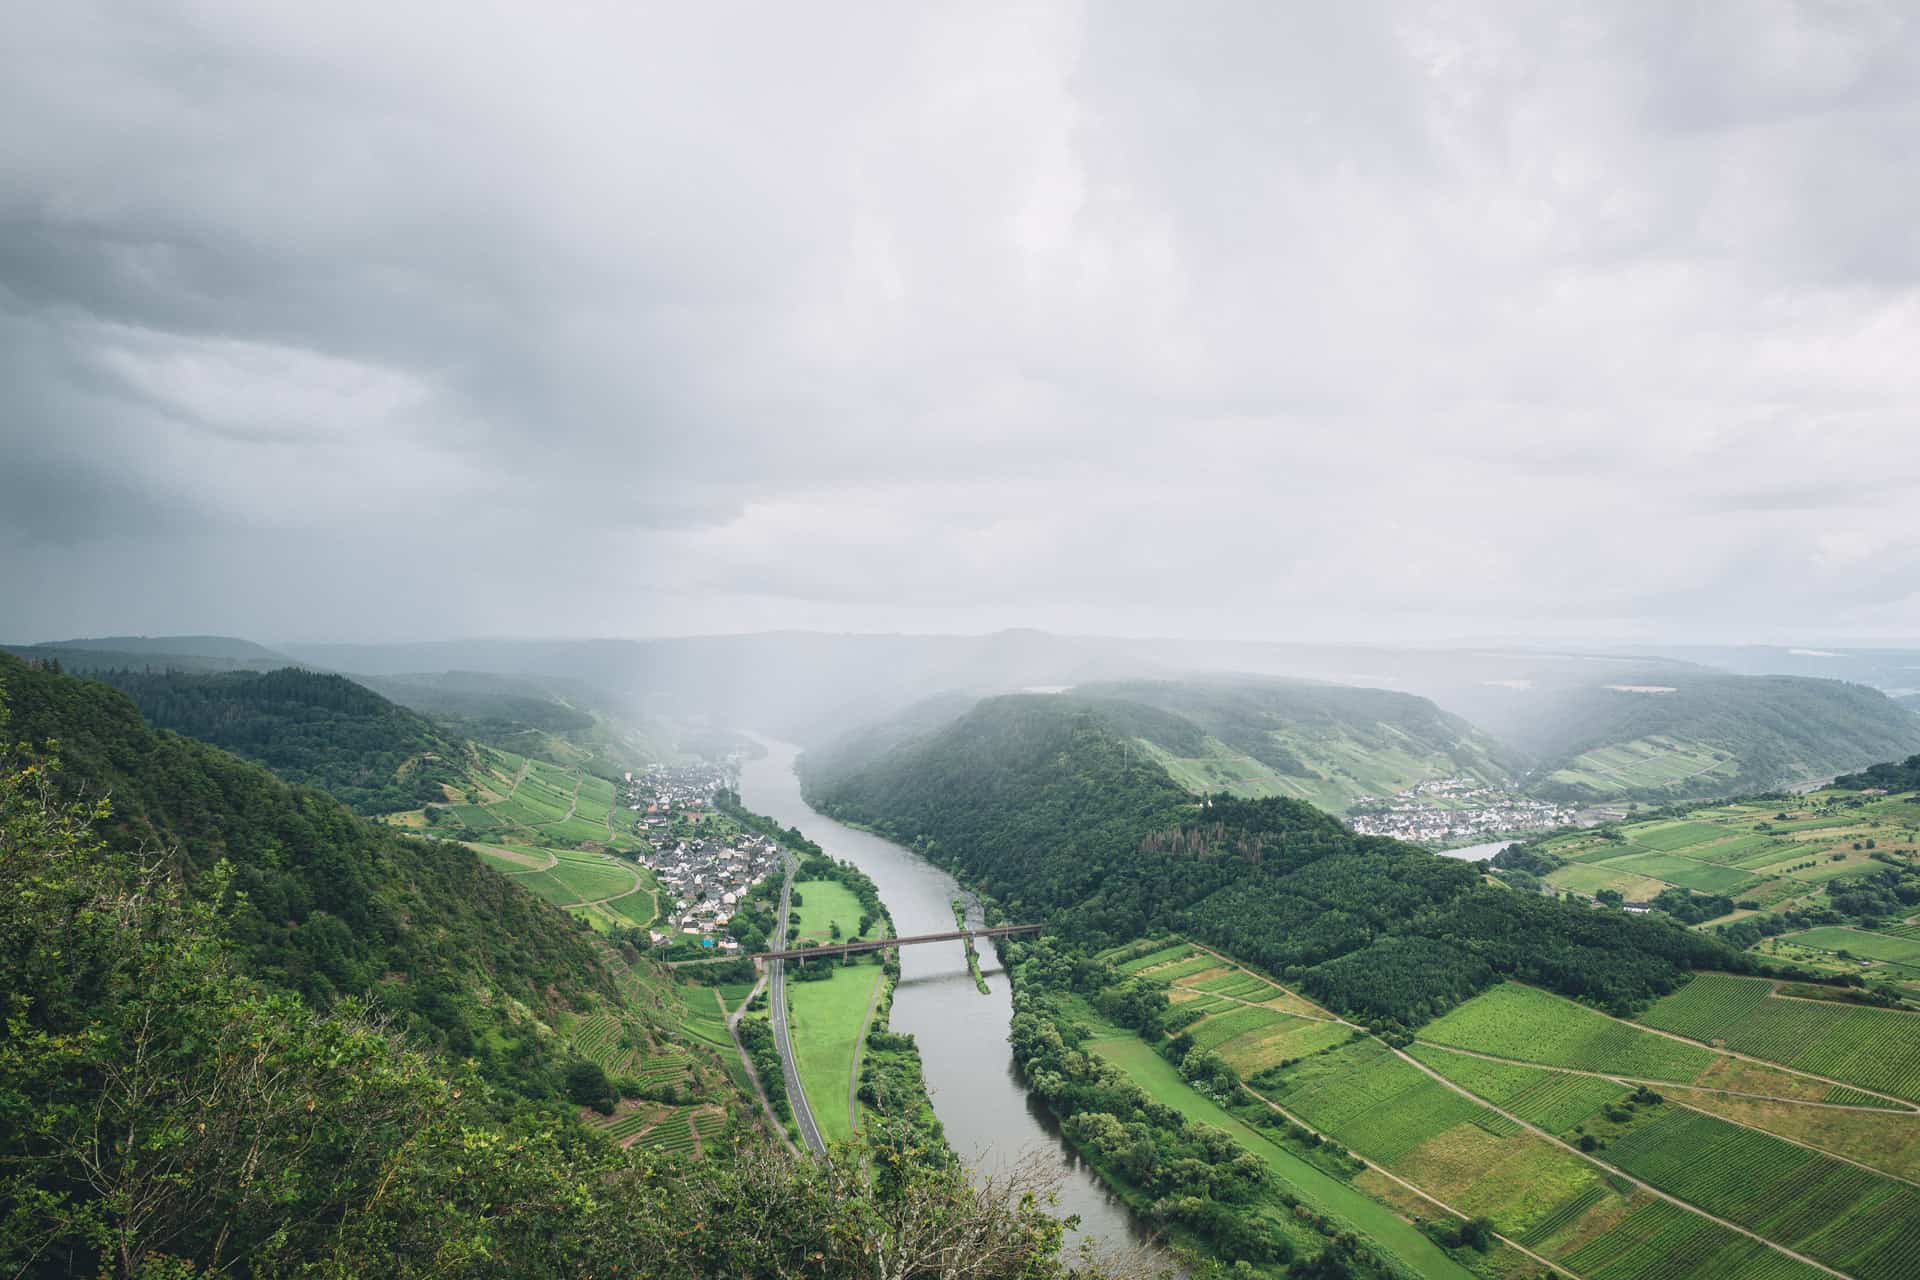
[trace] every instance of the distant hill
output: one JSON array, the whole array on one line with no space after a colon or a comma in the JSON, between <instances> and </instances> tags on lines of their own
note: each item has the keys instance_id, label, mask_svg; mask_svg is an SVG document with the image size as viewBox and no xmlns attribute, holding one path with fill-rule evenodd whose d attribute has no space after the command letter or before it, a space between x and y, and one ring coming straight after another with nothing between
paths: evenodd
<instances>
[{"instance_id":1,"label":"distant hill","mask_svg":"<svg viewBox=\"0 0 1920 1280\"><path fill-rule=\"evenodd\" d=\"M812 803L908 843L986 887L1018 917L1048 919L1056 933L1103 943L1136 938L1157 927L1185 930L1273 971L1295 975L1317 998L1368 1021L1413 1026L1504 976L1519 977L1625 1011L1680 984L1689 968L1711 964L1746 969L1751 962L1715 941L1664 922L1632 918L1487 885L1475 867L1392 840L1359 836L1310 805L1284 798L1215 799L1204 808L1158 764L1133 746L1130 724L1096 701L1050 695L989 698L942 729L910 739L876 758L832 771L803 760L802 782Z\"/></svg>"},{"instance_id":2,"label":"distant hill","mask_svg":"<svg viewBox=\"0 0 1920 1280\"><path fill-rule=\"evenodd\" d=\"M267 672L200 673L97 670L90 675L127 693L150 724L205 741L265 765L287 781L321 787L363 814L387 813L447 802L447 787L463 788L471 747L421 716L344 677L290 667Z\"/></svg>"},{"instance_id":3,"label":"distant hill","mask_svg":"<svg viewBox=\"0 0 1920 1280\"><path fill-rule=\"evenodd\" d=\"M147 657L188 656L228 660L240 664L264 663L285 664L288 656L251 641L234 637L207 635L181 636L117 636L66 640L47 643L38 647L136 654Z\"/></svg>"},{"instance_id":4,"label":"distant hill","mask_svg":"<svg viewBox=\"0 0 1920 1280\"><path fill-rule=\"evenodd\" d=\"M1511 767L1499 744L1460 717L1444 712L1427 699L1401 692L1294 681L1216 677L1171 681L1140 681L1076 686L1073 696L1150 707L1169 714L1172 725L1136 721L1137 733L1179 782L1194 790L1227 790L1245 796L1286 795L1339 814L1360 801L1387 796L1426 780L1460 776L1496 787L1511 782Z\"/></svg>"},{"instance_id":5,"label":"distant hill","mask_svg":"<svg viewBox=\"0 0 1920 1280\"><path fill-rule=\"evenodd\" d=\"M1528 789L1545 797L1577 801L1626 798L1659 803L1762 791L1824 778L1920 750L1920 718L1873 688L1837 681L1781 676L1685 675L1662 676L1659 683L1626 682L1553 692L1542 700L1542 713L1522 743L1538 757Z\"/></svg>"}]
</instances>

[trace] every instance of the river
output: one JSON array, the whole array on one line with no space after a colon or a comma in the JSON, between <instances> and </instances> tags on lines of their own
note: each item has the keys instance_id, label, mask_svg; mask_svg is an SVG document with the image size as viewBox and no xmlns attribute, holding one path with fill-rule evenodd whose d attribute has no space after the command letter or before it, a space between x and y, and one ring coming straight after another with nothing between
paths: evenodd
<instances>
[{"instance_id":1,"label":"river","mask_svg":"<svg viewBox=\"0 0 1920 1280\"><path fill-rule=\"evenodd\" d=\"M1021 1083L1007 1038L1011 1009L1008 982L990 945L981 949L981 965L992 992L981 995L969 973L961 943L901 947L901 977L892 1008L890 1028L916 1037L932 1102L952 1148L979 1177L1004 1173L1021 1160L1033 1160L1058 1180L1058 1213L1080 1218L1079 1235L1105 1249L1124 1250L1140 1246L1147 1236L1128 1210L1065 1145L1052 1118ZM739 791L746 808L798 829L832 855L856 865L874 880L901 936L952 930L952 902L965 893L950 874L896 844L835 822L806 805L792 768L797 749L784 743L761 738L767 754L742 766Z\"/></svg>"}]
</instances>

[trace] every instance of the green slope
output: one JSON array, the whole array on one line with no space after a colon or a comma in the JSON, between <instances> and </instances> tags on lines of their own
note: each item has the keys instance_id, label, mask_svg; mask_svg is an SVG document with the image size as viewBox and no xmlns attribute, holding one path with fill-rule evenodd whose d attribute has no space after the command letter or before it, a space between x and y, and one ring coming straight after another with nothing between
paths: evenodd
<instances>
[{"instance_id":1,"label":"green slope","mask_svg":"<svg viewBox=\"0 0 1920 1280\"><path fill-rule=\"evenodd\" d=\"M1529 777L1529 790L1543 797L1573 801L1632 799L1660 803L1757 792L1819 779L1920 750L1920 717L1873 689L1839 681L1780 676L1677 676L1663 676L1659 683L1616 688L1602 686L1556 695L1529 738L1541 761Z\"/></svg>"},{"instance_id":2,"label":"green slope","mask_svg":"<svg viewBox=\"0 0 1920 1280\"><path fill-rule=\"evenodd\" d=\"M1274 680L1191 679L1082 685L1074 689L1075 696L1143 705L1171 714L1200 731L1156 732L1157 725L1142 724L1138 734L1174 778L1192 790L1226 790L1244 796L1281 795L1306 800L1332 812L1344 812L1357 802L1388 796L1427 780L1460 777L1499 787L1511 781L1510 768L1499 745L1464 720L1441 710L1426 698L1386 690Z\"/></svg>"},{"instance_id":3,"label":"green slope","mask_svg":"<svg viewBox=\"0 0 1920 1280\"><path fill-rule=\"evenodd\" d=\"M109 797L113 814L104 831L111 847L159 859L190 884L202 883L221 860L232 867L231 931L246 972L324 1008L347 995L375 999L415 1036L475 1062L496 1083L533 1097L556 1096L564 1026L595 1011L614 1011L643 1037L655 1033L632 971L561 912L513 885L461 845L410 838L367 822L319 791L286 783L262 768L204 743L147 726L131 699L103 684L38 670L0 655L0 692L9 713L8 737L29 744L57 742L60 784L76 796Z\"/></svg>"}]
</instances>

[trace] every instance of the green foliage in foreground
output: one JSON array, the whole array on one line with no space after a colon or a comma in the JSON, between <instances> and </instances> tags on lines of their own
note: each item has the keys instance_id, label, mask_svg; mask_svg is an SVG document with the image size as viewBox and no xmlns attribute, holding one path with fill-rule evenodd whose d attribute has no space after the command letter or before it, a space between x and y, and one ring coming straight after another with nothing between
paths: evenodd
<instances>
[{"instance_id":1,"label":"green foliage in foreground","mask_svg":"<svg viewBox=\"0 0 1920 1280\"><path fill-rule=\"evenodd\" d=\"M516 1107L480 1080L408 1045L355 1000L321 1011L238 972L230 864L217 863L192 895L164 867L114 852L88 830L106 811L63 803L42 765L8 763L0 778L0 1154L0 1269L26 1276L109 1275L155 1279L191 1276L744 1276L959 1275L1035 1280L1068 1274L1058 1257L1062 1228L1031 1199L976 1193L957 1168L849 1149L822 1163L793 1164L761 1148L695 1164L615 1147L562 1116Z\"/></svg>"},{"instance_id":2,"label":"green foliage in foreground","mask_svg":"<svg viewBox=\"0 0 1920 1280\"><path fill-rule=\"evenodd\" d=\"M410 838L359 818L322 792L286 784L261 768L204 743L148 728L129 699L105 685L42 671L0 654L0 688L14 741L57 744L65 769L48 781L65 799L112 795L112 813L101 821L101 835L117 850L143 849L197 897L225 896L227 929L240 971L322 1010L348 997L376 1002L394 1018L398 1029L457 1058L471 1058L496 1087L530 1098L556 1097L560 1087L550 1027L570 1016L625 1003L617 959L595 946L586 927L495 874L464 846ZM227 877L217 888L207 877L222 863Z\"/></svg>"}]
</instances>

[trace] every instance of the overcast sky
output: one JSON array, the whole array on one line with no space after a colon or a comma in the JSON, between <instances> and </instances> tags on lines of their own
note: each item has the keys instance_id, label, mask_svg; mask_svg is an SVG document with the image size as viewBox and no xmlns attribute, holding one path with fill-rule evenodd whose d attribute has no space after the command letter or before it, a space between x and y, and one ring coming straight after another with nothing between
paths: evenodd
<instances>
[{"instance_id":1,"label":"overcast sky","mask_svg":"<svg viewBox=\"0 0 1920 1280\"><path fill-rule=\"evenodd\" d=\"M680 633L781 627L977 631L1018 624L1087 632L1393 640L1807 640L1920 632L1920 22L1905 4L1368 4L823 5L63 3L16 9L0 57L0 639L214 630L269 640Z\"/></svg>"}]
</instances>

